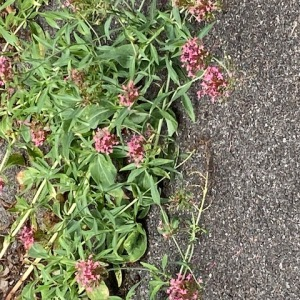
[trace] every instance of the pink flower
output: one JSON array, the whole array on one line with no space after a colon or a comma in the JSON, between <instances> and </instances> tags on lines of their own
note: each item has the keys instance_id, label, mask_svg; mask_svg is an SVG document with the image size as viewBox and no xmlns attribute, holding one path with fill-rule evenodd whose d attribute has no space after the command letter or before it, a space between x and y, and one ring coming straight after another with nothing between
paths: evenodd
<instances>
[{"instance_id":1,"label":"pink flower","mask_svg":"<svg viewBox=\"0 0 300 300\"><path fill-rule=\"evenodd\" d=\"M211 97L211 101L214 102L215 101L217 97L219 97L223 95L227 96L226 88L228 87L228 83L224 78L223 74L221 72L218 67L214 66L211 66L207 68L203 77L203 81L201 83L201 90L197 92L198 98L204 97L203 96L207 95Z\"/></svg>"},{"instance_id":2,"label":"pink flower","mask_svg":"<svg viewBox=\"0 0 300 300\"><path fill-rule=\"evenodd\" d=\"M196 0L194 5L192 5L188 7L188 11L191 15L195 17L195 19L199 22L209 19L213 16L213 12L218 11L219 9L219 7L217 1L205 0Z\"/></svg>"},{"instance_id":3,"label":"pink flower","mask_svg":"<svg viewBox=\"0 0 300 300\"><path fill-rule=\"evenodd\" d=\"M189 77L195 77L196 73L201 69L205 69L206 65L206 61L208 57L208 52L204 50L204 48L202 42L197 38L192 38L194 39L190 39L183 45L182 50L181 58L182 66L186 68Z\"/></svg>"},{"instance_id":4,"label":"pink flower","mask_svg":"<svg viewBox=\"0 0 300 300\"><path fill-rule=\"evenodd\" d=\"M199 22L212 18L215 11L219 11L220 9L218 2L219 1L205 0L173 0L172 2L174 7L181 7L187 9L188 12Z\"/></svg>"},{"instance_id":5,"label":"pink flower","mask_svg":"<svg viewBox=\"0 0 300 300\"><path fill-rule=\"evenodd\" d=\"M27 250L31 247L34 242L33 230L32 228L28 226L24 226L19 235L19 238L22 243L23 243L25 250Z\"/></svg>"},{"instance_id":6,"label":"pink flower","mask_svg":"<svg viewBox=\"0 0 300 300\"><path fill-rule=\"evenodd\" d=\"M194 280L193 276L190 274L186 277L179 273L178 273L176 279L171 279L170 282L170 286L167 291L167 293L169 296L169 300L198 300L199 298L199 288L198 284L203 282L199 278L198 283Z\"/></svg>"},{"instance_id":7,"label":"pink flower","mask_svg":"<svg viewBox=\"0 0 300 300\"><path fill-rule=\"evenodd\" d=\"M122 85L123 93L123 94L118 95L120 103L123 106L131 107L137 99L139 96L138 90L135 86L133 82L134 81L128 81L130 82L126 85L128 86Z\"/></svg>"},{"instance_id":8,"label":"pink flower","mask_svg":"<svg viewBox=\"0 0 300 300\"><path fill-rule=\"evenodd\" d=\"M35 145L36 147L43 145L44 142L46 138L45 133L45 131L43 129L31 128L30 133L31 131L31 139Z\"/></svg>"},{"instance_id":9,"label":"pink flower","mask_svg":"<svg viewBox=\"0 0 300 300\"><path fill-rule=\"evenodd\" d=\"M2 85L7 81L9 81L13 76L11 63L10 59L4 56L0 56L0 72L1 84Z\"/></svg>"},{"instance_id":10,"label":"pink flower","mask_svg":"<svg viewBox=\"0 0 300 300\"><path fill-rule=\"evenodd\" d=\"M76 10L76 8L72 2L74 1L70 0L66 0L62 3L62 7L64 8L68 8L73 12L77 11Z\"/></svg>"},{"instance_id":11,"label":"pink flower","mask_svg":"<svg viewBox=\"0 0 300 300\"><path fill-rule=\"evenodd\" d=\"M100 277L99 272L100 263L99 262L95 262L91 259L92 257L91 255L87 261L80 261L76 263L75 267L77 271L75 274L76 274L76 279L79 285L83 287L88 291L92 291L92 289L96 286L97 286L100 281Z\"/></svg>"},{"instance_id":12,"label":"pink flower","mask_svg":"<svg viewBox=\"0 0 300 300\"><path fill-rule=\"evenodd\" d=\"M3 191L5 184L4 180L0 177L0 193Z\"/></svg>"},{"instance_id":13,"label":"pink flower","mask_svg":"<svg viewBox=\"0 0 300 300\"><path fill-rule=\"evenodd\" d=\"M71 72L71 79L74 83L76 85L79 87L84 83L84 72L82 71L80 71L76 69L72 69ZM69 77L68 78L69 80Z\"/></svg>"},{"instance_id":14,"label":"pink flower","mask_svg":"<svg viewBox=\"0 0 300 300\"><path fill-rule=\"evenodd\" d=\"M128 143L128 145L127 143L129 149L128 156L132 162L133 161L136 165L138 165L143 161L144 157L144 138L142 135L136 136L138 135L134 135Z\"/></svg>"},{"instance_id":15,"label":"pink flower","mask_svg":"<svg viewBox=\"0 0 300 300\"><path fill-rule=\"evenodd\" d=\"M110 133L108 129L108 128L99 129L99 127L96 133L93 138L95 142L95 148L97 152L108 154L113 152L113 146L118 144L118 142L115 135Z\"/></svg>"}]
</instances>

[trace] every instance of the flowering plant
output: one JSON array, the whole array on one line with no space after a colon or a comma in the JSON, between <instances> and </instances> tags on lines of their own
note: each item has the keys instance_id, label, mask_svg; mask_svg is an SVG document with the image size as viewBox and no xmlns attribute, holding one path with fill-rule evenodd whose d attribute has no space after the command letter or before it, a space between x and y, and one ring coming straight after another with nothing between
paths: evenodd
<instances>
[{"instance_id":1,"label":"flowering plant","mask_svg":"<svg viewBox=\"0 0 300 300\"><path fill-rule=\"evenodd\" d=\"M118 285L122 284L122 266L138 261L145 254L147 247L147 235L141 220L147 216L151 205L157 205L164 212L159 183L177 172L176 158L169 147L178 126L171 104L177 100L192 120L196 118L191 100L187 91L193 82L202 82L198 96L209 95L213 101L226 89L226 78L216 66L211 66L211 55L205 48L202 39L208 30L203 28L196 39L190 34L192 27L181 18L178 8L170 7L164 11L158 9L154 0L145 14L144 0L138 9L134 5L134 1L82 0L66 1L58 11L40 11L47 1L41 0L33 1L21 0L14 3L16 10L12 10L2 22L1 32L6 43L0 56L1 104L0 137L6 140L9 148L0 166L0 176L8 166L20 165L24 168L18 177L21 187L14 210L19 215L6 238L0 254L1 259L17 235L26 250L26 261L30 265L25 274L29 274L34 270L34 280L30 282L21 277L9 296L25 281L26 285L22 290L22 298L27 299L72 299L85 298L105 300L118 291L108 288L110 276L115 276ZM171 237L179 223L175 220L172 224L164 223L161 230ZM197 1L197 14L195 5L193 15L200 15L203 3L210 5L212 1ZM193 286L192 279L180 277L181 287ZM26 153L26 162L19 152L13 153L13 149L20 149ZM32 199L26 199L27 191L34 193ZM23 227L29 218L33 227ZM20 32L23 27L27 29L25 38ZM47 30L39 25L44 22L48 24ZM34 243L35 235L44 237ZM0 183L0 192L4 185L3 179ZM203 14L214 10L214 5ZM8 7L7 3L0 8Z\"/></svg>"},{"instance_id":2,"label":"flowering plant","mask_svg":"<svg viewBox=\"0 0 300 300\"><path fill-rule=\"evenodd\" d=\"M179 273L178 273L176 279L172 278L170 281L170 286L167 291L167 293L169 296L169 300L198 300L199 298L199 289L198 284L200 283L201 285L202 281L203 280L199 279L198 278L198 282L196 282L191 273L186 276Z\"/></svg>"}]
</instances>

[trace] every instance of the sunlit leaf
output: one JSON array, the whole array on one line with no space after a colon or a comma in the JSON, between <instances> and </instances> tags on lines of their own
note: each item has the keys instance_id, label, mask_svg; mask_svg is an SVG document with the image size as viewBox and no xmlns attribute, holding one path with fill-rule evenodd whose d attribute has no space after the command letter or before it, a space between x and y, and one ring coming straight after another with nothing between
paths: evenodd
<instances>
[{"instance_id":1,"label":"sunlit leaf","mask_svg":"<svg viewBox=\"0 0 300 300\"><path fill-rule=\"evenodd\" d=\"M100 284L96 287L91 290L92 291L87 291L87 296L88 294L89 299L94 300L108 300L109 298L109 290L104 281L102 280Z\"/></svg>"}]
</instances>

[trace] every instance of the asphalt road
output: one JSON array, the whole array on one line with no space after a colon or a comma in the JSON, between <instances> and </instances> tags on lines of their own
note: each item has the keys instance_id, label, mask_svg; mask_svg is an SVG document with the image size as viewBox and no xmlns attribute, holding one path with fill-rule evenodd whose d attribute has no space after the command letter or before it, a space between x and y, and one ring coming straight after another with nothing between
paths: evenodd
<instances>
[{"instance_id":1,"label":"asphalt road","mask_svg":"<svg viewBox=\"0 0 300 300\"><path fill-rule=\"evenodd\" d=\"M183 170L186 175L186 184L193 191L196 198L199 193L191 184L197 180L191 171L201 170L203 163L203 149L199 145L203 138L210 138L213 163L212 188L207 200L212 206L205 212L202 225L209 233L200 238L194 254L193 265L197 273L202 276L206 285L203 300L212 300L242 299L249 300L300 300L300 177L300 35L300 0L226 0L223 14L218 16L218 21L208 41L218 54L230 56L236 82L235 90L226 102L213 104L204 99L200 101L196 99L196 88L193 95L196 108L197 121L195 125L182 115L178 140L182 150L198 149L192 160L187 163ZM176 251L171 244L160 239L150 229L150 261L159 262L158 256L168 252L172 258L176 258ZM156 225L155 217L147 221L150 227ZM176 189L181 182L177 181L169 188Z\"/></svg>"},{"instance_id":2,"label":"asphalt road","mask_svg":"<svg viewBox=\"0 0 300 300\"><path fill-rule=\"evenodd\" d=\"M212 205L204 216L204 226L209 232L207 236L200 240L194 263L198 267L207 283L204 300L250 299L265 300L269 299L284 300L300 299L300 178L300 91L300 0L249 0L228 0L225 6L226 13L221 16L213 32L215 43L231 57L236 74L236 89L225 104L211 104L202 99L197 105L197 124L191 124L184 120L181 127L183 146L189 141L197 141L201 135L211 137L214 169L211 197ZM199 163L196 156L185 170L196 169Z\"/></svg>"}]
</instances>

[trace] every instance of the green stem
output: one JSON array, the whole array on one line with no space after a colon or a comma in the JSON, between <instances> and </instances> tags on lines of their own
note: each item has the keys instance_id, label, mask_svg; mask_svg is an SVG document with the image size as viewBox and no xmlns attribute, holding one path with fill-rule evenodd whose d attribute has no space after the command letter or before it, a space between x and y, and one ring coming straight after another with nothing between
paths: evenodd
<instances>
[{"instance_id":1,"label":"green stem","mask_svg":"<svg viewBox=\"0 0 300 300\"><path fill-rule=\"evenodd\" d=\"M202 199L200 207L197 215L196 222L193 222L193 226L194 230L198 225L200 221L201 215L202 214L204 205L208 190L208 178L209 174L207 170L205 178L205 184L203 190ZM188 264L190 262L194 251L194 245L195 244L191 243L189 244L184 256L184 262L185 260ZM180 274L183 270L183 266L181 266L180 270Z\"/></svg>"},{"instance_id":2,"label":"green stem","mask_svg":"<svg viewBox=\"0 0 300 300\"><path fill-rule=\"evenodd\" d=\"M0 175L4 170L5 166L10 155L12 150L12 145L9 144L7 147L6 152L2 160L0 167Z\"/></svg>"},{"instance_id":3,"label":"green stem","mask_svg":"<svg viewBox=\"0 0 300 300\"><path fill-rule=\"evenodd\" d=\"M138 10L140 12L142 9L145 3L145 0L142 0L141 4Z\"/></svg>"},{"instance_id":4,"label":"green stem","mask_svg":"<svg viewBox=\"0 0 300 300\"><path fill-rule=\"evenodd\" d=\"M25 23L26 23L28 15L26 18L26 20L25 18L13 33L13 35L16 35L21 28L22 28ZM3 48L2 52L5 52L10 43L7 42ZM16 47L17 49L17 45L13 45Z\"/></svg>"},{"instance_id":5,"label":"green stem","mask_svg":"<svg viewBox=\"0 0 300 300\"><path fill-rule=\"evenodd\" d=\"M196 150L194 149L188 156L188 157L181 162L181 163L176 166L175 165L175 169L177 169L183 165L183 163L184 165L186 161L190 159L193 154L194 154Z\"/></svg>"},{"instance_id":6,"label":"green stem","mask_svg":"<svg viewBox=\"0 0 300 300\"><path fill-rule=\"evenodd\" d=\"M143 268L139 267L141 268L135 267L134 268L128 267L122 267L118 268L111 268L107 269L108 273L110 271L127 270L145 271L147 271L151 273L152 272L161 275L165 277L166 276L165 273L161 272L158 270L152 270L147 268Z\"/></svg>"},{"instance_id":7,"label":"green stem","mask_svg":"<svg viewBox=\"0 0 300 300\"><path fill-rule=\"evenodd\" d=\"M176 240L174 236L172 236L172 239L176 246L178 250L178 252L179 252L181 257L184 262L185 262L185 257L179 246L179 245Z\"/></svg>"}]
</instances>

